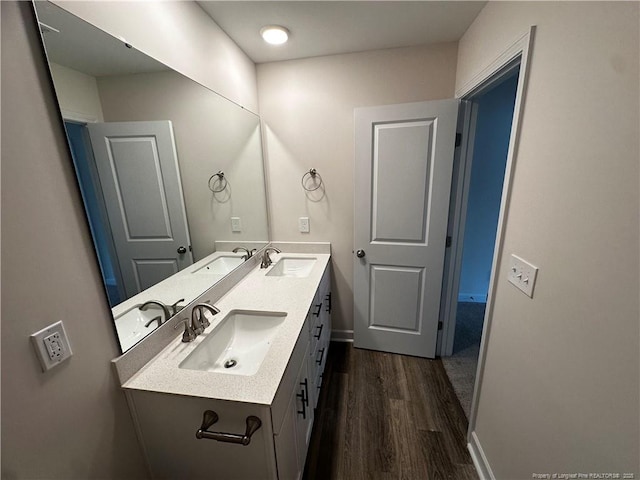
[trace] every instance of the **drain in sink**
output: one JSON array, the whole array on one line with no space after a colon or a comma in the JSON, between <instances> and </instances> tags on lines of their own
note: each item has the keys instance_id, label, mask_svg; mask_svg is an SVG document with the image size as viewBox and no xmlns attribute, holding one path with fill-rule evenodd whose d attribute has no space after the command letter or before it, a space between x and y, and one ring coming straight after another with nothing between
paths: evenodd
<instances>
[{"instance_id":1,"label":"drain in sink","mask_svg":"<svg viewBox=\"0 0 640 480\"><path fill-rule=\"evenodd\" d=\"M231 368L237 365L237 361L233 359L230 359L224 362L224 368Z\"/></svg>"}]
</instances>

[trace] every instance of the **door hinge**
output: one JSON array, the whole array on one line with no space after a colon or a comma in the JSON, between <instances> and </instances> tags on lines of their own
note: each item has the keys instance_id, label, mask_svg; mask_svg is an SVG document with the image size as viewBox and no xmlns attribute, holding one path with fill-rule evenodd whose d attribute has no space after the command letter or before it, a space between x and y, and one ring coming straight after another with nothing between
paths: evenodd
<instances>
[{"instance_id":1,"label":"door hinge","mask_svg":"<svg viewBox=\"0 0 640 480\"><path fill-rule=\"evenodd\" d=\"M460 133L456 133L455 140L455 147L457 147L461 146L462 142L462 134Z\"/></svg>"},{"instance_id":2,"label":"door hinge","mask_svg":"<svg viewBox=\"0 0 640 480\"><path fill-rule=\"evenodd\" d=\"M446 239L445 247L448 248L450 248L452 244L452 238L451 236L447 236Z\"/></svg>"},{"instance_id":3,"label":"door hinge","mask_svg":"<svg viewBox=\"0 0 640 480\"><path fill-rule=\"evenodd\" d=\"M442 330L443 328L443 323L442 321L438 321L438 330Z\"/></svg>"}]
</instances>

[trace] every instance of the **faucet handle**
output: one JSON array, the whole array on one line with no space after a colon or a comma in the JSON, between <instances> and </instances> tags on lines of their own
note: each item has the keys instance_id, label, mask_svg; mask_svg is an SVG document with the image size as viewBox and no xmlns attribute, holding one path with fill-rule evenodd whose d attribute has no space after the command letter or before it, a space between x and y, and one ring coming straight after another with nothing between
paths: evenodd
<instances>
[{"instance_id":1,"label":"faucet handle","mask_svg":"<svg viewBox=\"0 0 640 480\"><path fill-rule=\"evenodd\" d=\"M177 301L169 306L170 307L172 316L177 314L185 306L181 306L177 305L181 302L183 302L186 300L183 298L178 300Z\"/></svg>"},{"instance_id":2,"label":"faucet handle","mask_svg":"<svg viewBox=\"0 0 640 480\"><path fill-rule=\"evenodd\" d=\"M199 319L201 326L205 329L211 325L205 314L203 310L207 310L213 315L219 314L220 310L216 307L205 303L196 304L193 308L193 312L198 311Z\"/></svg>"},{"instance_id":3,"label":"faucet handle","mask_svg":"<svg viewBox=\"0 0 640 480\"><path fill-rule=\"evenodd\" d=\"M185 325L185 330L182 337L182 342L186 343L194 341L197 335L193 329L190 324L190 318L184 318L179 321L179 323L174 326L174 330L180 327L183 322Z\"/></svg>"}]
</instances>

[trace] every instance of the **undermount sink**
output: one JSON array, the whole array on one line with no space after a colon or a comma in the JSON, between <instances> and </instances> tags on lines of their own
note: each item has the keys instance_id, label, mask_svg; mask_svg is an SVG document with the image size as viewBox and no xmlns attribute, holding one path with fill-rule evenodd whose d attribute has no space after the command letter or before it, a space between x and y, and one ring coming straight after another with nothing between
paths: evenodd
<instances>
[{"instance_id":1,"label":"undermount sink","mask_svg":"<svg viewBox=\"0 0 640 480\"><path fill-rule=\"evenodd\" d=\"M227 255L225 256L219 256L194 272L195 273L225 275L233 270L238 266L243 263L244 259L240 256L231 256Z\"/></svg>"},{"instance_id":2,"label":"undermount sink","mask_svg":"<svg viewBox=\"0 0 640 480\"><path fill-rule=\"evenodd\" d=\"M307 277L310 273L316 261L316 257L310 258L283 257L277 262L266 275L271 276L293 277L302 278Z\"/></svg>"},{"instance_id":3,"label":"undermount sink","mask_svg":"<svg viewBox=\"0 0 640 480\"><path fill-rule=\"evenodd\" d=\"M179 368L193 370L249 376L256 373L261 365L280 326L286 317L286 313L280 312L232 310L198 346L180 363Z\"/></svg>"}]
</instances>

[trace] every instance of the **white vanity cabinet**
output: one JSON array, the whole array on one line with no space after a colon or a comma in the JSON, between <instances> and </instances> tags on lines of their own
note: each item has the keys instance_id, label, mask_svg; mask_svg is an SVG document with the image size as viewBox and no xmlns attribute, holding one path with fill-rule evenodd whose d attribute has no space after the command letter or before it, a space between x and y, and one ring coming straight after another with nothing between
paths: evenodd
<instances>
[{"instance_id":1,"label":"white vanity cabinet","mask_svg":"<svg viewBox=\"0 0 640 480\"><path fill-rule=\"evenodd\" d=\"M271 404L257 404L188 396L125 388L136 426L153 478L160 479L180 479L301 480L314 421L314 410L316 406L329 345L331 324L330 319L330 270L327 266ZM203 429L209 432L221 432L243 435L245 431L248 417L255 416L261 420L261 427L253 433L249 445L243 445L196 437L196 432L202 427L204 414L206 410L215 411L218 421Z\"/></svg>"}]
</instances>

